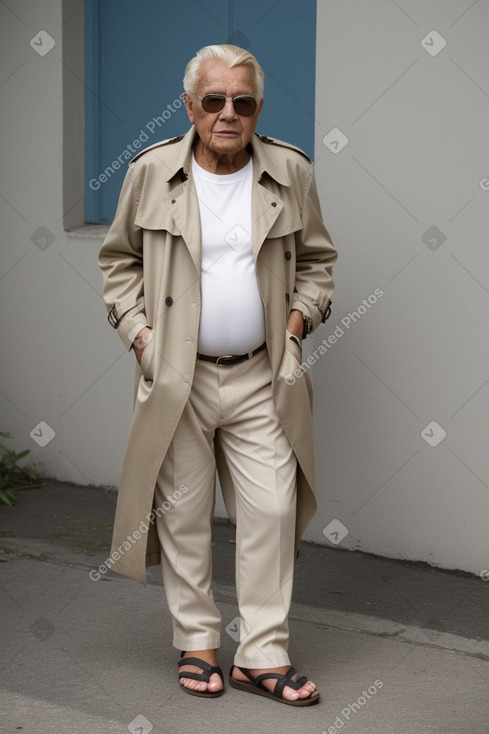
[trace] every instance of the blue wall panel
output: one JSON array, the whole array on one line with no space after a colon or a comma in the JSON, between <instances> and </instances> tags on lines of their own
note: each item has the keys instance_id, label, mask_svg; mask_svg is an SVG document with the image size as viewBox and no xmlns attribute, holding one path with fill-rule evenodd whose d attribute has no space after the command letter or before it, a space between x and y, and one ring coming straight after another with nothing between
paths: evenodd
<instances>
[{"instance_id":1,"label":"blue wall panel","mask_svg":"<svg viewBox=\"0 0 489 734\"><path fill-rule=\"evenodd\" d=\"M207 44L229 42L246 48L255 55L265 70L265 104L258 123L257 131L294 143L313 156L314 134L316 0L247 0L185 0L179 3L144 0L86 0L85 7L86 48L86 132L85 217L87 222L109 223L112 219L128 161L141 149L158 141L185 132L190 124L181 100L183 74L186 64L199 48Z\"/></svg>"}]
</instances>

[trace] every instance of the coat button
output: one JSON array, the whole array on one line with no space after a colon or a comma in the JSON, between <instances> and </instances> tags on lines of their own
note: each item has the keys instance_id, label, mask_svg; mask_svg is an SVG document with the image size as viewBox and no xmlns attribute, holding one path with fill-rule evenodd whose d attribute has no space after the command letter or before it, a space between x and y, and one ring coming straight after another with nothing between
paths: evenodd
<instances>
[{"instance_id":1,"label":"coat button","mask_svg":"<svg viewBox=\"0 0 489 734\"><path fill-rule=\"evenodd\" d=\"M171 201L172 204L176 203L176 201L177 200L173 199Z\"/></svg>"},{"instance_id":2,"label":"coat button","mask_svg":"<svg viewBox=\"0 0 489 734\"><path fill-rule=\"evenodd\" d=\"M292 256L291 257L291 253L290 251L286 251L285 254L285 258L286 260L290 260Z\"/></svg>"},{"instance_id":3,"label":"coat button","mask_svg":"<svg viewBox=\"0 0 489 734\"><path fill-rule=\"evenodd\" d=\"M272 207L276 207L277 205L277 203L276 202L272 202L271 205Z\"/></svg>"},{"instance_id":4,"label":"coat button","mask_svg":"<svg viewBox=\"0 0 489 734\"><path fill-rule=\"evenodd\" d=\"M173 305L173 301L172 297L166 297L165 302L168 307L169 307Z\"/></svg>"}]
</instances>

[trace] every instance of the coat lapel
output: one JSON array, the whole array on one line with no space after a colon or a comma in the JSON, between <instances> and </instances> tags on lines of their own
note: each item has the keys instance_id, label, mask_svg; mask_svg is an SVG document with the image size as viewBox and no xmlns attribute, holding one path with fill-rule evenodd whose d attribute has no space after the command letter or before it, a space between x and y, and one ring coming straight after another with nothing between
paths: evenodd
<instances>
[{"instance_id":1,"label":"coat lapel","mask_svg":"<svg viewBox=\"0 0 489 734\"><path fill-rule=\"evenodd\" d=\"M176 141L174 154L169 160L167 156L160 167L155 167L148 175L148 193L136 219L136 224L144 228L165 230L174 236L181 235L190 254L199 278L201 273L201 234L199 204L192 177L191 166L192 147L196 130L192 127L183 138ZM269 150L270 146L255 135L252 140L253 158L252 218L253 226L253 252L256 259L264 242L269 238L278 238L301 228L301 218L296 201L291 192L288 174ZM171 190L160 199L158 192L169 185ZM282 197L273 191L280 191Z\"/></svg>"},{"instance_id":2,"label":"coat lapel","mask_svg":"<svg viewBox=\"0 0 489 734\"><path fill-rule=\"evenodd\" d=\"M259 135L254 135L252 141L254 173L254 182L252 200L253 234L253 249L256 257L267 238L273 239L282 237L301 228L301 216L296 199L293 193L289 176L271 150L270 144L262 141Z\"/></svg>"},{"instance_id":3,"label":"coat lapel","mask_svg":"<svg viewBox=\"0 0 489 734\"><path fill-rule=\"evenodd\" d=\"M262 246L283 208L283 203L281 199L259 183L255 177L252 194L253 250L256 259Z\"/></svg>"},{"instance_id":4,"label":"coat lapel","mask_svg":"<svg viewBox=\"0 0 489 734\"><path fill-rule=\"evenodd\" d=\"M199 208L196 192L190 177L188 180L184 181L164 197L164 203L168 209L189 251L200 280L201 272L201 232Z\"/></svg>"}]
</instances>

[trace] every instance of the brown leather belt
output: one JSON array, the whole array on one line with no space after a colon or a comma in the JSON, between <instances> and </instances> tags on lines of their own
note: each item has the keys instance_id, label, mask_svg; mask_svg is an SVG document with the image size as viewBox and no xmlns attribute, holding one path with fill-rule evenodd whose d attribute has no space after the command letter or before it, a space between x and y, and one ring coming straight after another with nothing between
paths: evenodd
<instances>
[{"instance_id":1,"label":"brown leather belt","mask_svg":"<svg viewBox=\"0 0 489 734\"><path fill-rule=\"evenodd\" d=\"M263 344L253 351L242 355L233 355L211 356L197 353L197 357L198 359L214 363L223 366L231 366L247 360L254 356L267 347L265 341Z\"/></svg>"}]
</instances>

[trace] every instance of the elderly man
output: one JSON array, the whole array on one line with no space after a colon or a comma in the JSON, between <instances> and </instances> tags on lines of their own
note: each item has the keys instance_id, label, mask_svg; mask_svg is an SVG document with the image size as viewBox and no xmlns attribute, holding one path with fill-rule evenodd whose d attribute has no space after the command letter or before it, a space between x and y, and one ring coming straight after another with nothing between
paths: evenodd
<instances>
[{"instance_id":1,"label":"elderly man","mask_svg":"<svg viewBox=\"0 0 489 734\"><path fill-rule=\"evenodd\" d=\"M115 218L99 255L110 322L138 361L134 415L120 483L110 566L144 584L145 566L161 562L165 592L173 623L173 645L182 651L178 671L181 687L193 696L214 697L223 693L223 676L215 655L220 645L221 618L211 592L211 537L217 465L226 507L236 527L236 577L240 619L240 639L229 678L230 686L300 707L317 703L319 695L314 684L291 667L288 655L288 625L294 560L301 535L315 510L312 440L311 387L307 373L291 381L290 375L301 367L301 341L328 317L333 289L332 268L337 255L322 221L310 159L296 147L254 133L263 103L263 72L254 56L236 46L219 45L202 48L187 66L184 82L186 108L192 127L185 135L158 143L140 153L130 164Z\"/></svg>"}]
</instances>

